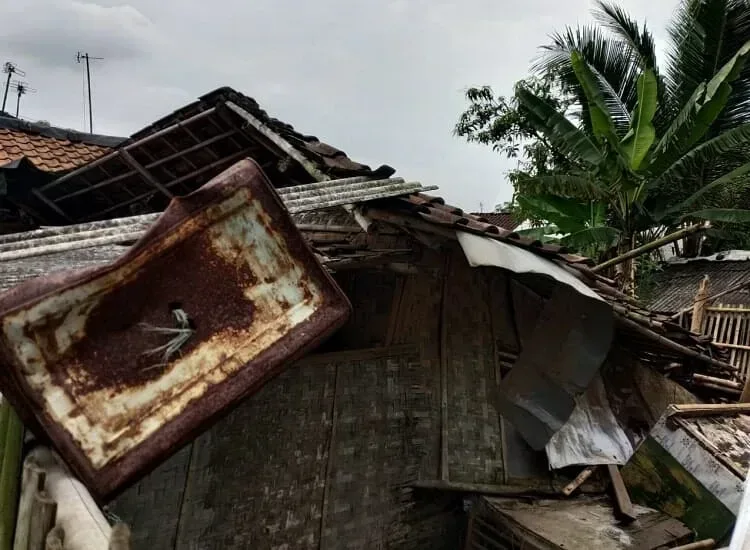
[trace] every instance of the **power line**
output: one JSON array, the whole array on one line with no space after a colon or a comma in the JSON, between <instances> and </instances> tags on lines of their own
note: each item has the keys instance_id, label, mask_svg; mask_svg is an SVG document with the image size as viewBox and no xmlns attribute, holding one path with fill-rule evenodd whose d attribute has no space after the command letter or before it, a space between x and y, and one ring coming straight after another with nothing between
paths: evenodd
<instances>
[{"instance_id":1,"label":"power line","mask_svg":"<svg viewBox=\"0 0 750 550\"><path fill-rule=\"evenodd\" d=\"M0 110L1 112L5 112L6 103L9 90L11 86L11 79L14 74L23 77L27 74L18 68L18 66L11 62L6 62L3 66L3 73L7 74L7 77L5 89L3 97L2 107Z\"/></svg>"},{"instance_id":2,"label":"power line","mask_svg":"<svg viewBox=\"0 0 750 550\"><path fill-rule=\"evenodd\" d=\"M103 58L90 56L87 52L82 54L79 50L76 57L77 62L80 63L82 59L85 60L86 76L88 88L89 123L89 129L90 133L93 133L92 99L91 85L90 66L90 60L103 60Z\"/></svg>"},{"instance_id":3,"label":"power line","mask_svg":"<svg viewBox=\"0 0 750 550\"><path fill-rule=\"evenodd\" d=\"M19 118L20 104L21 96L30 93L36 93L36 89L29 87L28 83L16 80L10 84L10 88L16 91L17 97L16 117Z\"/></svg>"}]
</instances>

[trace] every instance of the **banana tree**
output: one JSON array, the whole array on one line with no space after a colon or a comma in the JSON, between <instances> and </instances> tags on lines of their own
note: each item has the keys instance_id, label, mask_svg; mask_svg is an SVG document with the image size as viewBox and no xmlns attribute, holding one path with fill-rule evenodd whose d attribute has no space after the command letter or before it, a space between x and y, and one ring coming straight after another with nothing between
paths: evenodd
<instances>
[{"instance_id":1,"label":"banana tree","mask_svg":"<svg viewBox=\"0 0 750 550\"><path fill-rule=\"evenodd\" d=\"M724 186L747 181L750 162L714 163L715 178L687 196L680 192L683 180L692 176L693 171L718 158L729 158L726 154L750 147L750 123L741 124L711 137L706 137L706 133L725 107L731 91L731 84L740 74L750 53L749 41L708 81L698 85L661 136L657 136L654 121L658 105L659 83L653 69L644 69L637 80L635 104L626 127L616 123L600 81L578 51L571 52L571 64L586 100L588 120L585 129L574 124L562 113L527 89L517 90L519 103L536 129L582 169L566 173L554 173L537 178L529 187L545 190L544 194L518 196L526 205L537 204L540 217L549 216L557 197L581 200L606 206L606 215L599 217L598 223L586 222L570 235L604 249L614 244L621 253L637 247L637 236L658 226L674 227L690 218L744 223L750 221L750 211L738 209L722 209L698 208L701 198ZM632 290L634 265L623 264L622 285Z\"/></svg>"}]
</instances>

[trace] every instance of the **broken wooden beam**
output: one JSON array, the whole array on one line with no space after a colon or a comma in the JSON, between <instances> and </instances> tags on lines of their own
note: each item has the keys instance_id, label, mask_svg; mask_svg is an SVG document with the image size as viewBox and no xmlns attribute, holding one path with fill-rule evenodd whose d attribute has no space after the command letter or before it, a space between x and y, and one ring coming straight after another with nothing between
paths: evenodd
<instances>
[{"instance_id":1,"label":"broken wooden beam","mask_svg":"<svg viewBox=\"0 0 750 550\"><path fill-rule=\"evenodd\" d=\"M617 514L625 521L635 521L637 517L626 487L617 465L610 464L606 466L612 483L615 499L615 509Z\"/></svg>"},{"instance_id":2,"label":"broken wooden beam","mask_svg":"<svg viewBox=\"0 0 750 550\"><path fill-rule=\"evenodd\" d=\"M562 495L569 496L585 482L593 473L596 467L597 466L588 466L581 471L576 478L563 488Z\"/></svg>"}]
</instances>

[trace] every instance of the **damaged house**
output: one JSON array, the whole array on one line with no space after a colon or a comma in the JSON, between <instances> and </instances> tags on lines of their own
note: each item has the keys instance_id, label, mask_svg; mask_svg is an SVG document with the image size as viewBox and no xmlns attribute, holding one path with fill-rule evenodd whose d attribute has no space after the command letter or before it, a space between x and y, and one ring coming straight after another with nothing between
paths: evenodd
<instances>
[{"instance_id":1,"label":"damaged house","mask_svg":"<svg viewBox=\"0 0 750 550\"><path fill-rule=\"evenodd\" d=\"M290 355L296 360L212 416L209 428L198 430L197 418L182 417L198 437L175 437L169 420L153 429L162 451L140 461L138 445L128 450L130 478L99 480L85 465L94 455L79 452L71 465L108 512L132 526L134 548L417 548L517 548L518 540L507 534L508 517L520 517L529 497L558 497L586 465L624 465L671 404L697 401L678 382L736 371L719 349L664 315L653 314L616 290L612 281L592 271L587 260L561 248L525 238L448 204L423 185L398 179L387 165L374 169L353 161L343 152L268 116L252 99L224 87L154 123L95 160L54 179L37 184L17 202L44 226L32 232L0 236L1 287L0 315L16 315L26 300L48 299L68 283L64 276L36 289L33 277L62 269L127 266L148 243L164 241L157 212L183 212L174 227L186 227L199 216L194 196L216 201L222 184L238 173L249 181L266 181L291 222L282 232L287 244L301 237L352 307L340 328ZM617 538L590 542L602 548L656 548L692 541L693 531L660 510L644 509L641 521ZM199 328L211 320L211 312L191 312L202 297L185 284L175 265L163 261L148 275L161 284L163 305L179 303ZM604 493L603 481L595 475L582 484L578 513L607 531L614 521L612 502L588 495ZM27 425L48 433L51 420L28 403L6 351L3 390L16 385L15 402ZM92 360L113 400L122 392L169 383L159 373L146 380L112 379ZM558 523L572 501L553 500L544 505ZM179 267L215 277L213 256L203 265L185 263ZM547 548L553 534L540 534L531 547ZM588 542L568 539L554 542L569 547ZM70 393L77 399L88 390L83 383ZM72 430L77 418L71 415L61 427Z\"/></svg>"}]
</instances>

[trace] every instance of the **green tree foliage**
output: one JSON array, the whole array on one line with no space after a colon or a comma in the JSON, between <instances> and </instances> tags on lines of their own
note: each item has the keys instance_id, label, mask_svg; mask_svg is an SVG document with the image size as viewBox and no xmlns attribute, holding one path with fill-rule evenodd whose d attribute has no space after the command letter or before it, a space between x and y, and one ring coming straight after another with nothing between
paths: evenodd
<instances>
[{"instance_id":1,"label":"green tree foliage","mask_svg":"<svg viewBox=\"0 0 750 550\"><path fill-rule=\"evenodd\" d=\"M519 161L517 168L508 175L515 190L516 207L540 222L546 220L559 229L560 218L538 204L555 198L577 203L568 213L579 220L578 232L565 221L570 246L600 251L613 242L635 246L635 240L690 219L713 219L717 228L710 236L718 247L722 238L733 244L743 232L731 229L748 220L741 208L750 208L747 162L750 157L748 126L750 122L750 66L745 45L750 39L750 0L685 0L678 8L669 27L670 42L665 67L658 66L652 34L615 3L600 1L594 11L596 24L567 29L553 35L532 68L532 76L518 83L511 98L496 97L488 87L468 90L469 107L456 124L455 133L468 140L492 146L495 150Z\"/></svg>"}]
</instances>

